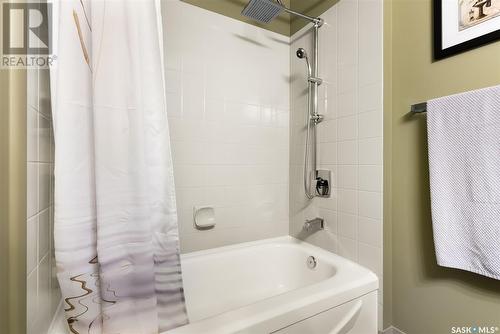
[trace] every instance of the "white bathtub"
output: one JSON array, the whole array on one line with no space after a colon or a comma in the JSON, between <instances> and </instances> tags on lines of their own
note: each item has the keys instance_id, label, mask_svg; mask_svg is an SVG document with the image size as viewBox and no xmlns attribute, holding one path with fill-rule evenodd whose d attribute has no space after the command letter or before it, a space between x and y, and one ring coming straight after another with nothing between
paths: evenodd
<instances>
[{"instance_id":1,"label":"white bathtub","mask_svg":"<svg viewBox=\"0 0 500 334\"><path fill-rule=\"evenodd\" d=\"M201 251L182 255L182 264L185 294L190 324L167 332L168 334L197 333L209 334L236 333L286 333L315 334L332 333L373 334L377 333L377 299L378 279L371 271L341 257L291 237L276 238ZM310 269L307 265L308 256L314 256L317 262L316 268Z\"/></svg>"}]
</instances>

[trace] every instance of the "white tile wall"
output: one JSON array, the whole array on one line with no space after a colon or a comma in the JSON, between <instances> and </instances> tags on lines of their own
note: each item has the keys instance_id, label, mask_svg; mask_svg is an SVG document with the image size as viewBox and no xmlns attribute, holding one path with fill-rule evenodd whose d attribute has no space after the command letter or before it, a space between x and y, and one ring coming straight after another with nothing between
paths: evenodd
<instances>
[{"instance_id":1,"label":"white tile wall","mask_svg":"<svg viewBox=\"0 0 500 334\"><path fill-rule=\"evenodd\" d=\"M173 155L181 245L182 252L186 252L252 240L288 234L289 112L290 51L289 38L228 18L176 0L163 2L167 91L167 105ZM217 225L214 229L201 231L193 227L193 209L195 205L211 205L215 207Z\"/></svg>"},{"instance_id":2,"label":"white tile wall","mask_svg":"<svg viewBox=\"0 0 500 334\"><path fill-rule=\"evenodd\" d=\"M50 91L48 70L33 70L28 70L27 150L27 289L27 319L28 333L46 333L57 309L61 298L55 274L55 263L52 238L53 216L53 141L52 124L50 110Z\"/></svg>"},{"instance_id":3,"label":"white tile wall","mask_svg":"<svg viewBox=\"0 0 500 334\"><path fill-rule=\"evenodd\" d=\"M306 107L305 93L306 85L306 71L304 61L296 58L294 51L301 46L311 51L312 36L304 29L292 36L291 69L291 127L290 150L291 159L290 174L290 234L335 252L373 270L379 277L382 286L382 123L382 0L342 0L320 16L327 22L320 30L320 76L325 80L320 89L320 113L324 114L326 120L318 126L319 148L319 167L332 170L334 176L332 198L307 200L303 194L302 175L305 133ZM316 216L323 217L326 221L327 231L304 235L302 228L304 221ZM382 297L379 306L382 311Z\"/></svg>"}]
</instances>

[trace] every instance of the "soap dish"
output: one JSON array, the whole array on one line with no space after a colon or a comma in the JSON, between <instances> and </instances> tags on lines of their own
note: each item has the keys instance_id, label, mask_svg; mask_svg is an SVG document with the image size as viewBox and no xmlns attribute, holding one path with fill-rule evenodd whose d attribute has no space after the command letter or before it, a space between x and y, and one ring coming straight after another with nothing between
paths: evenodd
<instances>
[{"instance_id":1,"label":"soap dish","mask_svg":"<svg viewBox=\"0 0 500 334\"><path fill-rule=\"evenodd\" d=\"M201 230L214 228L216 223L215 216L215 209L211 206L195 206L193 210L194 223L196 228Z\"/></svg>"}]
</instances>

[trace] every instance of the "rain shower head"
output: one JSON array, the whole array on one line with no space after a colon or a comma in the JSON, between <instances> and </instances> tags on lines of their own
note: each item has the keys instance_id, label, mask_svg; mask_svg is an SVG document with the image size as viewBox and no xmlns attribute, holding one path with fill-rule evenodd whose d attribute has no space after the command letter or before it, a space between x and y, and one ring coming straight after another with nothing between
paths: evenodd
<instances>
[{"instance_id":1,"label":"rain shower head","mask_svg":"<svg viewBox=\"0 0 500 334\"><path fill-rule=\"evenodd\" d=\"M268 23L276 17L282 12L283 8L280 4L273 1L267 0L250 0L241 13L241 14L245 16L263 23Z\"/></svg>"},{"instance_id":2,"label":"rain shower head","mask_svg":"<svg viewBox=\"0 0 500 334\"><path fill-rule=\"evenodd\" d=\"M314 23L317 28L323 24L323 20L319 18L315 18L292 10L284 6L282 0L250 0L241 13L242 15L263 23L269 23L281 13L284 11L288 13L302 18Z\"/></svg>"}]
</instances>

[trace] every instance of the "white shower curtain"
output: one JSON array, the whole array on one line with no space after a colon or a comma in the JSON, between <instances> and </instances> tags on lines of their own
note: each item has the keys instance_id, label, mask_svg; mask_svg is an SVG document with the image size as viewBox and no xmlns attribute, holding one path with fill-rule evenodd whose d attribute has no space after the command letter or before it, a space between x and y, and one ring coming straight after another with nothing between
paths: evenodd
<instances>
[{"instance_id":1,"label":"white shower curtain","mask_svg":"<svg viewBox=\"0 0 500 334\"><path fill-rule=\"evenodd\" d=\"M55 220L54 227L55 251L59 281L69 326L72 333L156 333L185 324L187 320L182 284L173 175L164 89L160 3L152 0L110 0L106 1L64 0L53 4L54 46L53 52L57 58L51 70L51 79L55 144Z\"/></svg>"}]
</instances>

